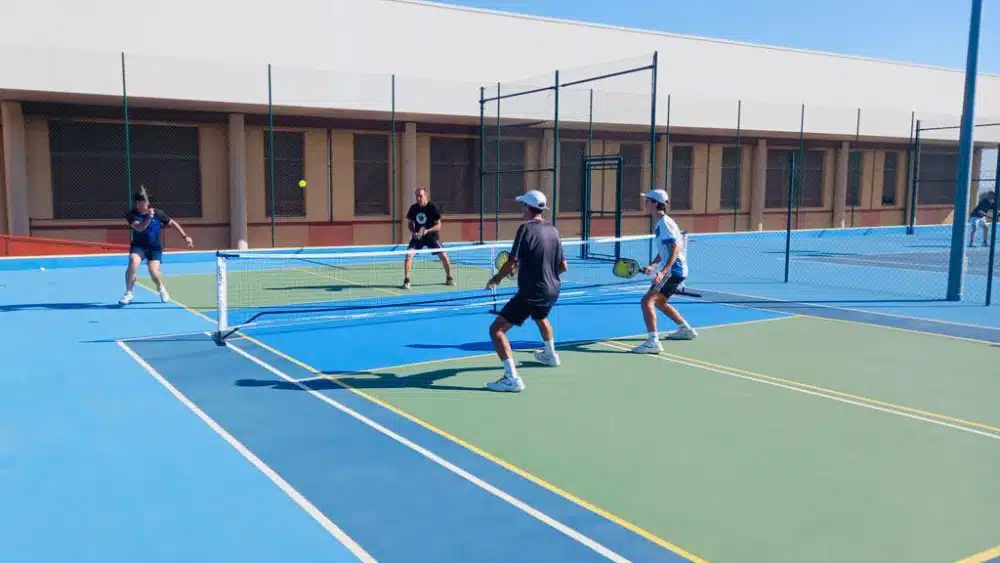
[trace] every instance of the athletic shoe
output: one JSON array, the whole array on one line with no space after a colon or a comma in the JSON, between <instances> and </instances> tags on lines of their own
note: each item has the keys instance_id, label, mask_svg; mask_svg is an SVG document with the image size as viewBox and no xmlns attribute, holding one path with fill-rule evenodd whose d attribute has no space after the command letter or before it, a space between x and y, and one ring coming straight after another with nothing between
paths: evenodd
<instances>
[{"instance_id":1,"label":"athletic shoe","mask_svg":"<svg viewBox=\"0 0 1000 563\"><path fill-rule=\"evenodd\" d=\"M133 292L127 291L123 296L118 302L121 305L126 305L131 303L134 299Z\"/></svg>"},{"instance_id":2,"label":"athletic shoe","mask_svg":"<svg viewBox=\"0 0 1000 563\"><path fill-rule=\"evenodd\" d=\"M170 297L165 287L161 287L159 291L160 298L163 303L167 303L170 301Z\"/></svg>"},{"instance_id":3,"label":"athletic shoe","mask_svg":"<svg viewBox=\"0 0 1000 563\"><path fill-rule=\"evenodd\" d=\"M666 340L691 340L695 339L698 335L694 329L690 327L681 327L675 332L670 334L665 337Z\"/></svg>"},{"instance_id":4,"label":"athletic shoe","mask_svg":"<svg viewBox=\"0 0 1000 563\"><path fill-rule=\"evenodd\" d=\"M647 340L642 344L632 349L632 352L640 354L657 354L663 351L663 347L659 340L654 338L647 338Z\"/></svg>"},{"instance_id":5,"label":"athletic shoe","mask_svg":"<svg viewBox=\"0 0 1000 563\"><path fill-rule=\"evenodd\" d=\"M543 350L538 350L533 353L535 360L547 366L554 367L558 367L561 362L558 354L549 354L546 350L542 349Z\"/></svg>"},{"instance_id":6,"label":"athletic shoe","mask_svg":"<svg viewBox=\"0 0 1000 563\"><path fill-rule=\"evenodd\" d=\"M522 392L526 387L520 377L504 374L504 376L494 382L490 382L487 384L487 388L492 391L501 392Z\"/></svg>"}]
</instances>

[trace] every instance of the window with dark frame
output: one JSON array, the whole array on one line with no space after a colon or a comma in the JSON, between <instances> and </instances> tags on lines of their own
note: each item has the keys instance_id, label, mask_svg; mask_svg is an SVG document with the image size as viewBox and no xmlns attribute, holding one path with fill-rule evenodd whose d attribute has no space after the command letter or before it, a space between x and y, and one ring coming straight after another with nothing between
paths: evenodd
<instances>
[{"instance_id":1,"label":"window with dark frame","mask_svg":"<svg viewBox=\"0 0 1000 563\"><path fill-rule=\"evenodd\" d=\"M899 153L894 151L887 151L885 154L881 203L885 206L891 206L896 205L898 176L899 158Z\"/></svg>"},{"instance_id":2,"label":"window with dark frame","mask_svg":"<svg viewBox=\"0 0 1000 563\"><path fill-rule=\"evenodd\" d=\"M298 184L304 177L305 166L304 159L304 150L305 138L304 133L293 131L273 131L274 145L273 149L274 159L274 184L272 190L271 179L271 164L270 135L265 128L264 170L265 174L265 215L277 217L304 217L306 213L305 191Z\"/></svg>"},{"instance_id":3,"label":"window with dark frame","mask_svg":"<svg viewBox=\"0 0 1000 563\"><path fill-rule=\"evenodd\" d=\"M861 205L861 187L863 168L863 152L859 151L850 151L848 165L847 189L845 205L849 207L853 206L856 207Z\"/></svg>"},{"instance_id":4,"label":"window with dark frame","mask_svg":"<svg viewBox=\"0 0 1000 563\"><path fill-rule=\"evenodd\" d=\"M742 174L740 168L740 149L737 147L723 147L722 153L721 176L720 209L734 210L739 209L740 203L740 186Z\"/></svg>"},{"instance_id":5,"label":"window with dark frame","mask_svg":"<svg viewBox=\"0 0 1000 563\"><path fill-rule=\"evenodd\" d=\"M949 205L954 203L958 160L958 154L954 152L922 152L919 158L919 169L918 204L931 205Z\"/></svg>"},{"instance_id":6,"label":"window with dark frame","mask_svg":"<svg viewBox=\"0 0 1000 563\"><path fill-rule=\"evenodd\" d=\"M124 124L59 121L51 121L48 126L53 197L53 218L58 219L123 219L125 212L132 204L126 171ZM198 128L193 126L130 124L131 165L133 193L145 185L155 206L176 218L201 218L202 210Z\"/></svg>"},{"instance_id":7,"label":"window with dark frame","mask_svg":"<svg viewBox=\"0 0 1000 563\"><path fill-rule=\"evenodd\" d=\"M478 184L478 160L477 143L475 139L466 138L432 137L430 143L430 185L432 197L442 213L479 214L479 194L476 188Z\"/></svg>"},{"instance_id":8,"label":"window with dark frame","mask_svg":"<svg viewBox=\"0 0 1000 563\"><path fill-rule=\"evenodd\" d=\"M799 207L823 207L823 195L825 152L820 150L809 150L804 153L804 165L800 170L794 165L799 156L799 151L790 149L769 149L767 158L768 166L766 175L765 208L787 208L788 202L789 183L792 182L793 191L797 193Z\"/></svg>"},{"instance_id":9,"label":"window with dark frame","mask_svg":"<svg viewBox=\"0 0 1000 563\"><path fill-rule=\"evenodd\" d=\"M560 165L559 176L559 212L579 213L582 207L583 175L582 163L587 149L587 143L583 141L561 141L559 160Z\"/></svg>"},{"instance_id":10,"label":"window with dark frame","mask_svg":"<svg viewBox=\"0 0 1000 563\"><path fill-rule=\"evenodd\" d=\"M641 210L643 205L640 195L644 192L642 183L644 170L643 143L621 143L620 148L620 153L622 157L622 211L634 211Z\"/></svg>"},{"instance_id":11,"label":"window with dark frame","mask_svg":"<svg viewBox=\"0 0 1000 563\"><path fill-rule=\"evenodd\" d=\"M354 153L354 216L381 216L390 214L390 139L388 135L378 134L355 134L353 139Z\"/></svg>"},{"instance_id":12,"label":"window with dark frame","mask_svg":"<svg viewBox=\"0 0 1000 563\"><path fill-rule=\"evenodd\" d=\"M670 189L670 209L677 210L691 210L693 206L692 196L693 180L693 146L674 146L670 148L672 153L671 164Z\"/></svg>"},{"instance_id":13,"label":"window with dark frame","mask_svg":"<svg viewBox=\"0 0 1000 563\"><path fill-rule=\"evenodd\" d=\"M493 139L485 142L485 170L509 171L484 175L483 180L485 184L485 197L484 208L487 213L495 213L497 205L497 187L499 191L500 213L519 213L522 206L514 199L526 191L525 155L526 145L525 141L521 139L501 140L499 148L499 161L497 153L497 141ZM477 171L475 188L478 205L479 186L478 161L477 157L476 164ZM535 185L531 189L541 189Z\"/></svg>"}]
</instances>

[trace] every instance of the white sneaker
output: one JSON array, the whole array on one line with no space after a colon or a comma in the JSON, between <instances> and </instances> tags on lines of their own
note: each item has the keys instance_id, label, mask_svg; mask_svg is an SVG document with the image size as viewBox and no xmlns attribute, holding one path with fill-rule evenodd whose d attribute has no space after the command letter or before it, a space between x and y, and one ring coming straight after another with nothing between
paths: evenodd
<instances>
[{"instance_id":1,"label":"white sneaker","mask_svg":"<svg viewBox=\"0 0 1000 563\"><path fill-rule=\"evenodd\" d=\"M691 340L695 339L698 335L694 329L690 327L681 327L676 331L666 336L665 339L670 340Z\"/></svg>"},{"instance_id":2,"label":"white sneaker","mask_svg":"<svg viewBox=\"0 0 1000 563\"><path fill-rule=\"evenodd\" d=\"M663 347L658 339L649 338L642 344L632 349L632 352L640 354L657 354L663 351Z\"/></svg>"},{"instance_id":3,"label":"white sneaker","mask_svg":"<svg viewBox=\"0 0 1000 563\"><path fill-rule=\"evenodd\" d=\"M134 299L133 292L127 291L123 296L118 302L121 305L126 305L131 303Z\"/></svg>"},{"instance_id":4,"label":"white sneaker","mask_svg":"<svg viewBox=\"0 0 1000 563\"><path fill-rule=\"evenodd\" d=\"M490 382L487 384L487 388L492 391L501 392L521 392L526 388L520 377L504 374L504 376L494 382Z\"/></svg>"},{"instance_id":5,"label":"white sneaker","mask_svg":"<svg viewBox=\"0 0 1000 563\"><path fill-rule=\"evenodd\" d=\"M533 353L535 360L547 366L554 367L558 367L561 362L558 353L550 354L544 349L538 350Z\"/></svg>"},{"instance_id":6,"label":"white sneaker","mask_svg":"<svg viewBox=\"0 0 1000 563\"><path fill-rule=\"evenodd\" d=\"M170 301L170 297L165 287L161 287L159 291L159 294L162 302L166 303Z\"/></svg>"}]
</instances>

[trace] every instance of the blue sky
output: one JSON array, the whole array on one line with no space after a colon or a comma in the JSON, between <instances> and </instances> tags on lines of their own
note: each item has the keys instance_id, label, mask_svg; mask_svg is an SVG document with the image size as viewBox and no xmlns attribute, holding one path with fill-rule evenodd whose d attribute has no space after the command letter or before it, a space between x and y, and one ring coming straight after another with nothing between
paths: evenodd
<instances>
[{"instance_id":1,"label":"blue sky","mask_svg":"<svg viewBox=\"0 0 1000 563\"><path fill-rule=\"evenodd\" d=\"M700 36L833 52L955 68L965 68L971 0L600 0L438 0L446 3ZM1000 1L986 0L984 4L980 53L980 72L1000 73Z\"/></svg>"}]
</instances>

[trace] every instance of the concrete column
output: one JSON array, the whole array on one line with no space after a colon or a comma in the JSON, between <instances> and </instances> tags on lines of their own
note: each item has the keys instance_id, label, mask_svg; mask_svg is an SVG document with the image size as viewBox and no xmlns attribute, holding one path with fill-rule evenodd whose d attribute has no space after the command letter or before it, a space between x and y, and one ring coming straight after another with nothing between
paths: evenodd
<instances>
[{"instance_id":1,"label":"concrete column","mask_svg":"<svg viewBox=\"0 0 1000 563\"><path fill-rule=\"evenodd\" d=\"M759 139L757 146L754 150L754 171L753 180L751 188L750 207L750 229L763 230L764 226L764 212L766 200L767 160L767 143L766 139Z\"/></svg>"},{"instance_id":2,"label":"concrete column","mask_svg":"<svg viewBox=\"0 0 1000 563\"><path fill-rule=\"evenodd\" d=\"M546 128L543 132L543 140L541 146L541 156L540 163L541 167L552 167L555 161L556 147L554 130ZM553 172L544 172L540 174L540 185L535 188L544 193L549 201L549 206L553 214L558 213L558 204L553 195L553 183L559 179L553 180Z\"/></svg>"},{"instance_id":3,"label":"concrete column","mask_svg":"<svg viewBox=\"0 0 1000 563\"><path fill-rule=\"evenodd\" d=\"M843 228L846 224L846 202L848 187L848 182L850 155L850 143L844 140L837 152L836 161L836 171L833 198L833 224L835 228Z\"/></svg>"},{"instance_id":4,"label":"concrete column","mask_svg":"<svg viewBox=\"0 0 1000 563\"><path fill-rule=\"evenodd\" d=\"M658 135L655 150L655 164L653 184L654 189L666 189L668 173L667 156L667 143L665 135Z\"/></svg>"},{"instance_id":5,"label":"concrete column","mask_svg":"<svg viewBox=\"0 0 1000 563\"><path fill-rule=\"evenodd\" d=\"M1 102L0 107L0 124L3 134L3 156L6 192L7 223L11 235L30 235L28 184L26 149L26 139L24 119L20 102Z\"/></svg>"},{"instance_id":6,"label":"concrete column","mask_svg":"<svg viewBox=\"0 0 1000 563\"><path fill-rule=\"evenodd\" d=\"M229 119L228 141L229 171L230 234L230 243L233 248L244 250L248 248L247 177L247 141L244 118L243 114L230 114Z\"/></svg>"},{"instance_id":7,"label":"concrete column","mask_svg":"<svg viewBox=\"0 0 1000 563\"><path fill-rule=\"evenodd\" d=\"M405 215L410 206L416 202L415 191L419 187L418 172L418 157L416 123L412 122L406 122L404 127L401 150L402 156L402 170L401 179L402 201L403 205L400 209L400 240L409 241L409 231L406 225ZM430 190L431 186L422 186ZM431 197L434 197L432 192Z\"/></svg>"}]
</instances>

